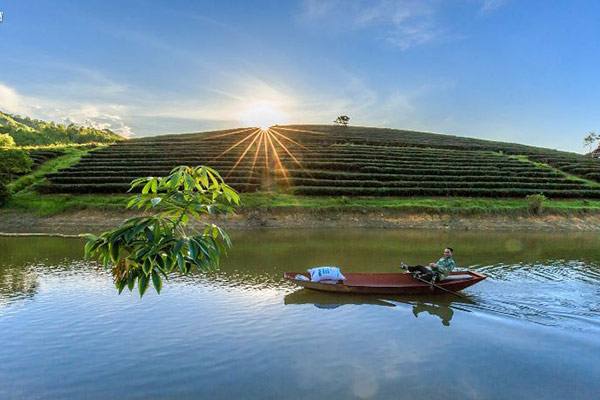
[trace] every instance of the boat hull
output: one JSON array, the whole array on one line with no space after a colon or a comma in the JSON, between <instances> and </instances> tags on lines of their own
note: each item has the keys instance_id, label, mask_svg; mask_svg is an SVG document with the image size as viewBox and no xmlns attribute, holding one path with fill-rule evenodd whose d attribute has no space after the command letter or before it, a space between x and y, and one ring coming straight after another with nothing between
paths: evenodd
<instances>
[{"instance_id":1,"label":"boat hull","mask_svg":"<svg viewBox=\"0 0 600 400\"><path fill-rule=\"evenodd\" d=\"M346 280L335 283L330 283L314 282L295 279L296 275L303 275L310 279L309 273L293 272L284 272L284 278L299 286L310 289L329 292L348 293L377 294L421 294L444 293L444 291L416 279L410 273L344 273ZM449 291L456 292L473 285L486 278L486 276L472 271L462 271L451 273L446 280L436 283L439 286Z\"/></svg>"}]
</instances>

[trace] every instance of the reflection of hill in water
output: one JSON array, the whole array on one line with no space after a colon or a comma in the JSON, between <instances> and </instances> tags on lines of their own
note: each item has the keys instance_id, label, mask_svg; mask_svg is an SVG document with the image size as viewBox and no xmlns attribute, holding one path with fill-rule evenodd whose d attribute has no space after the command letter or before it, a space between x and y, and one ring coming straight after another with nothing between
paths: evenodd
<instances>
[{"instance_id":1,"label":"reflection of hill in water","mask_svg":"<svg viewBox=\"0 0 600 400\"><path fill-rule=\"evenodd\" d=\"M398 303L412 306L412 312L416 318L422 313L439 317L444 325L449 325L454 313L453 309L460 309L464 311L469 311L463 306L476 304L468 298L462 299L455 296L442 294L429 296L417 295L361 295L321 292L308 289L300 289L285 296L284 301L284 305L305 304L313 304L315 307L323 309L334 309L346 305L365 305L391 307L396 307Z\"/></svg>"},{"instance_id":2,"label":"reflection of hill in water","mask_svg":"<svg viewBox=\"0 0 600 400\"><path fill-rule=\"evenodd\" d=\"M38 286L38 279L37 274L34 273L30 267L16 267L10 268L0 264L0 307L4 304L9 304L19 300L32 299L37 292Z\"/></svg>"},{"instance_id":3,"label":"reflection of hill in water","mask_svg":"<svg viewBox=\"0 0 600 400\"><path fill-rule=\"evenodd\" d=\"M99 274L106 273L93 263L82 263L84 241L79 239L68 239L57 237L0 237L0 303L9 304L19 300L32 299L37 293L40 281L45 276L52 276L70 274L81 274L85 272L95 271Z\"/></svg>"},{"instance_id":4,"label":"reflection of hill in water","mask_svg":"<svg viewBox=\"0 0 600 400\"><path fill-rule=\"evenodd\" d=\"M478 304L464 304L467 310L475 310L511 316L539 324L587 329L600 329L598 299L600 278L599 253L600 235L592 233L548 233L449 232L331 229L317 230L287 230L232 232L234 246L222 260L220 271L180 277L175 274L166 285L184 285L228 291L245 291L262 295L269 293L279 296L295 289L295 285L282 279L283 271L301 271L318 265L337 265L345 272L397 272L399 260L412 264L437 260L444 245L454 245L457 264L488 274L490 278L462 293L476 296ZM96 279L103 291L107 281L108 272L96 264L82 261L84 240L41 237L15 238L0 237L0 301L5 302L35 296L42 282L54 284L68 278L77 285ZM412 306L418 318L431 314L443 321L449 321L448 312L462 306L459 301L444 305L442 297L394 298L350 298L343 302L329 301L325 297L305 302L329 307L348 304L366 304L386 306L402 304ZM291 298L292 305L305 300Z\"/></svg>"},{"instance_id":5,"label":"reflection of hill in water","mask_svg":"<svg viewBox=\"0 0 600 400\"><path fill-rule=\"evenodd\" d=\"M444 246L452 244L455 249L455 259L459 267L522 263L528 265L542 264L552 260L563 260L598 261L598 247L600 243L600 235L592 233L478 232L450 231L417 231L362 229L321 229L317 230L278 230L255 232L232 232L233 247L228 258L223 260L223 269L230 265L237 267L243 265L245 270L265 271L276 269L281 273L286 270L301 271L314 266L325 265L336 265L349 272L397 272L397 265L401 261L411 264L425 264L439 259Z\"/></svg>"}]
</instances>

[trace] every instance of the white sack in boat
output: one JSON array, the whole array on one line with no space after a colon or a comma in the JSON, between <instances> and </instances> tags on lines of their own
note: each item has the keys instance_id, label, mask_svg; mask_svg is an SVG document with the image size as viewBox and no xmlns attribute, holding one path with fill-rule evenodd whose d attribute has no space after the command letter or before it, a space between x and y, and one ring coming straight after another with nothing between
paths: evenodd
<instances>
[{"instance_id":1,"label":"white sack in boat","mask_svg":"<svg viewBox=\"0 0 600 400\"><path fill-rule=\"evenodd\" d=\"M308 269L309 274L310 272L312 282L318 282L324 280L343 280L347 279L341 274L339 267L327 266L323 266L319 267Z\"/></svg>"}]
</instances>

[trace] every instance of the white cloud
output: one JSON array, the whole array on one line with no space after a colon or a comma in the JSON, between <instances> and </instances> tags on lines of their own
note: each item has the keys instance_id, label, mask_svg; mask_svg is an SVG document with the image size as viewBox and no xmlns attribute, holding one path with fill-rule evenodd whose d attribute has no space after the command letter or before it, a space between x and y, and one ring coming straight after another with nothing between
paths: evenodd
<instances>
[{"instance_id":1,"label":"white cloud","mask_svg":"<svg viewBox=\"0 0 600 400\"><path fill-rule=\"evenodd\" d=\"M22 113L26 112L27 108L23 99L16 90L4 84L0 83L0 111L5 111L11 113Z\"/></svg>"},{"instance_id":2,"label":"white cloud","mask_svg":"<svg viewBox=\"0 0 600 400\"><path fill-rule=\"evenodd\" d=\"M130 137L133 133L131 127L126 124L120 114L124 112L124 107L118 105L104 104L84 104L79 106L73 106L63 109L61 108L47 109L43 112L48 119L67 124L73 123L79 125L91 127L98 129L109 129L125 137Z\"/></svg>"},{"instance_id":3,"label":"white cloud","mask_svg":"<svg viewBox=\"0 0 600 400\"><path fill-rule=\"evenodd\" d=\"M480 11L485 14L486 13L492 12L497 9L501 7L505 4L507 0L476 0L481 3L481 6Z\"/></svg>"},{"instance_id":4,"label":"white cloud","mask_svg":"<svg viewBox=\"0 0 600 400\"><path fill-rule=\"evenodd\" d=\"M15 89L0 82L0 110L14 114L17 114L43 120L66 124L73 123L80 125L103 129L107 128L126 137L132 136L132 129L124 122L123 115L127 112L125 107L117 104L103 103L80 103L74 100L68 100L57 98L50 98L43 96L26 96L21 94Z\"/></svg>"},{"instance_id":5,"label":"white cloud","mask_svg":"<svg viewBox=\"0 0 600 400\"><path fill-rule=\"evenodd\" d=\"M241 116L246 112L262 104L267 104L282 115L282 123L331 123L337 115L346 114L351 116L353 124L385 126L416 126L418 110L415 106L415 100L426 95L423 88L375 90L368 79L355 74L329 61L325 67L333 73L326 81L317 76L291 77L281 76L277 79L271 76L263 77L260 69L254 73L251 65L242 73L225 69L211 82L195 82L194 86L197 90L184 93L176 89L140 88L115 82L102 74L85 68L67 66L69 80L35 85L35 93L23 93L5 85L0 87L0 99L5 98L0 104L11 104L10 111L40 119L62 123L74 123L103 129L108 128L125 136L144 136L165 133L175 133L230 128L242 125ZM52 67L61 68L59 63L51 63ZM372 14L365 19L376 18Z\"/></svg>"},{"instance_id":6,"label":"white cloud","mask_svg":"<svg viewBox=\"0 0 600 400\"><path fill-rule=\"evenodd\" d=\"M306 0L304 4L304 11L302 18L308 21L327 24L326 26L339 30L348 30L375 28L381 30L378 34L383 39L405 50L431 41L440 36L443 32L435 23L436 10L425 1L409 0L390 0L354 1L350 2L339 0Z\"/></svg>"},{"instance_id":7,"label":"white cloud","mask_svg":"<svg viewBox=\"0 0 600 400\"><path fill-rule=\"evenodd\" d=\"M371 29L375 31L373 35L405 50L439 40L454 40L462 36L449 33L440 21L440 2L433 0L357 0L353 1L337 0L305 0L303 4L303 11L300 17L303 21L316 24L322 29L332 29L338 31L365 29ZM489 13L504 5L507 0L471 0L479 9L480 13Z\"/></svg>"},{"instance_id":8,"label":"white cloud","mask_svg":"<svg viewBox=\"0 0 600 400\"><path fill-rule=\"evenodd\" d=\"M424 95L422 88L406 92L396 89L381 93L373 89L368 81L336 65L327 66L336 72L327 82L297 81L266 81L250 74L238 74L236 78L214 86L219 89L203 88L208 96L184 96L180 93L165 91L157 92L131 88L125 88L112 96L108 94L101 96L101 101L94 101L93 82L82 81L82 92L76 92L74 84L64 84L73 88L60 96L50 96L46 93L60 93L47 87L34 96L21 95L18 91L5 85L0 85L0 100L0 110L2 104L12 104L8 111L44 120L110 129L125 136L137 136L230 128L242 125L241 116L261 104L268 104L282 115L281 123L330 123L337 115L344 114L350 115L354 124L385 126L414 125L416 111L413 100ZM311 90L316 85L320 85L320 91Z\"/></svg>"}]
</instances>

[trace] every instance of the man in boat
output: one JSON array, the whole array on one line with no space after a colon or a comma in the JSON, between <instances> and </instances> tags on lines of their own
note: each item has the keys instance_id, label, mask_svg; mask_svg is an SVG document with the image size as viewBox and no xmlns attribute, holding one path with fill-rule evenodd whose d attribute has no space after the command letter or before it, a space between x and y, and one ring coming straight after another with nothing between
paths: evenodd
<instances>
[{"instance_id":1,"label":"man in boat","mask_svg":"<svg viewBox=\"0 0 600 400\"><path fill-rule=\"evenodd\" d=\"M402 264L402 267L412 273L420 274L420 278L429 282L435 283L436 281L440 281L446 278L455 267L455 263L453 259L453 249L447 246L444 250L443 257L436 263L430 263L429 268L419 265L412 267Z\"/></svg>"}]
</instances>

